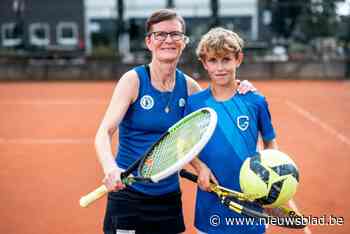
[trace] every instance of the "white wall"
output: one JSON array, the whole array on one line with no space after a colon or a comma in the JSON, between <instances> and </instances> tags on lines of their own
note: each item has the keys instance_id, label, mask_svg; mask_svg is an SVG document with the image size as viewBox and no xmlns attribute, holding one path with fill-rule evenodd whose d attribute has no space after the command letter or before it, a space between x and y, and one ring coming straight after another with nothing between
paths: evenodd
<instances>
[{"instance_id":1,"label":"white wall","mask_svg":"<svg viewBox=\"0 0 350 234\"><path fill-rule=\"evenodd\" d=\"M146 18L150 16L152 12L153 12L158 9L165 8L166 4L166 0L153 0L149 1L141 0L124 0L125 8L125 12L124 14L126 19L129 18L133 17L140 18Z\"/></svg>"},{"instance_id":2,"label":"white wall","mask_svg":"<svg viewBox=\"0 0 350 234\"><path fill-rule=\"evenodd\" d=\"M252 17L252 23L251 27L252 29L251 34L251 38L255 40L258 38L258 0L220 0L220 7L219 14L222 16L248 16Z\"/></svg>"},{"instance_id":3,"label":"white wall","mask_svg":"<svg viewBox=\"0 0 350 234\"><path fill-rule=\"evenodd\" d=\"M255 15L257 12L257 4L258 4L257 0L220 0L220 14L224 16L233 15Z\"/></svg>"},{"instance_id":4,"label":"white wall","mask_svg":"<svg viewBox=\"0 0 350 234\"><path fill-rule=\"evenodd\" d=\"M219 0L220 9L219 10L219 14L224 16L241 15L251 15L256 14L257 0ZM211 13L210 8L210 0L175 0L175 5L182 15L187 16L210 16Z\"/></svg>"},{"instance_id":5,"label":"white wall","mask_svg":"<svg viewBox=\"0 0 350 234\"><path fill-rule=\"evenodd\" d=\"M175 6L176 8L182 16L187 17L193 17L210 16L211 13L210 8L210 0L174 0Z\"/></svg>"},{"instance_id":6,"label":"white wall","mask_svg":"<svg viewBox=\"0 0 350 234\"><path fill-rule=\"evenodd\" d=\"M118 0L85 0L85 4L86 14L88 18L115 18L117 14L116 5L116 1Z\"/></svg>"},{"instance_id":7,"label":"white wall","mask_svg":"<svg viewBox=\"0 0 350 234\"><path fill-rule=\"evenodd\" d=\"M219 15L224 16L248 16L252 17L252 36L251 34L252 39L257 39L258 35L258 0L219 0L220 9L219 10ZM141 0L124 0L125 7L124 18L127 19L132 17L141 18L146 18L154 11L158 9L166 7L166 0L153 0L149 1ZM175 7L181 16L188 17L203 17L210 16L211 12L210 9L210 0L174 0ZM87 19L96 18L116 18L117 14L116 5L117 0L85 0L86 8L86 15Z\"/></svg>"},{"instance_id":8,"label":"white wall","mask_svg":"<svg viewBox=\"0 0 350 234\"><path fill-rule=\"evenodd\" d=\"M249 16L252 18L252 22L251 29L252 27L251 38L256 40L258 36L258 0L219 0L219 6L220 4L219 13L222 16ZM153 11L157 9L164 8L166 4L166 0L154 0L150 1L138 0L125 0L126 10L125 15L125 19L132 17L136 17L147 18ZM205 17L211 15L210 4L210 0L174 0L175 7L179 14L185 17Z\"/></svg>"},{"instance_id":9,"label":"white wall","mask_svg":"<svg viewBox=\"0 0 350 234\"><path fill-rule=\"evenodd\" d=\"M241 15L255 15L257 12L257 0L219 0L220 8L218 13L224 16ZM142 17L147 18L153 11L157 9L164 8L166 4L166 0L154 0L150 1L138 0L125 0L126 11L125 14L126 18L133 17ZM210 0L174 0L174 3L177 10L182 16L210 16L211 13L210 8Z\"/></svg>"},{"instance_id":10,"label":"white wall","mask_svg":"<svg viewBox=\"0 0 350 234\"><path fill-rule=\"evenodd\" d=\"M154 10L166 7L166 0L154 0L150 1L140 0L124 0L125 8L125 18L136 17L142 17L147 18ZM257 8L258 0L219 0L220 7L219 12L222 16L243 15L253 15L257 14ZM176 8L182 16L208 16L211 14L210 9L210 0L173 0ZM111 17L116 17L116 4L117 0L85 0L87 11L89 17L100 17L104 18Z\"/></svg>"}]
</instances>

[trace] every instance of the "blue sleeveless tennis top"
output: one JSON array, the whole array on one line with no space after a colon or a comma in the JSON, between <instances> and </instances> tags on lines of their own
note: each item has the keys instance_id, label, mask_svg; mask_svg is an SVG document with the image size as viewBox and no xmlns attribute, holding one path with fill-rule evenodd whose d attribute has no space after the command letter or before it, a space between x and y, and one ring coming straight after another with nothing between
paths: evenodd
<instances>
[{"instance_id":1,"label":"blue sleeveless tennis top","mask_svg":"<svg viewBox=\"0 0 350 234\"><path fill-rule=\"evenodd\" d=\"M138 96L135 102L131 104L128 110L119 126L119 148L116 160L119 167L124 169L128 168L131 164L144 154L160 137L170 127L183 117L185 105L188 97L186 80L184 75L180 70L176 70L176 80L174 89L170 92L162 92L154 88L151 83L150 77L145 65L134 68L138 75L139 81L139 91ZM178 175L176 174L156 183L144 183L136 182L131 186L136 190L149 195L160 195L179 190L179 182Z\"/></svg>"},{"instance_id":2,"label":"blue sleeveless tennis top","mask_svg":"<svg viewBox=\"0 0 350 234\"><path fill-rule=\"evenodd\" d=\"M215 110L218 116L218 121L217 126L212 137L201 152L199 157L211 170L218 180L219 184L233 190L240 191L239 174L241 166L245 159L256 154L259 133L265 141L270 141L274 139L276 135L273 126L266 98L257 92L249 92L243 95L237 93L232 97L225 101L216 101L209 88L188 98L185 113L190 113L203 107L210 107ZM246 223L243 216L228 209L213 194L197 189L195 215L195 224L196 228L209 234L239 233L250 234L258 234L265 233L265 226L258 223ZM221 220L214 220L213 217L217 217ZM212 221L218 221L218 223L213 223Z\"/></svg>"}]
</instances>

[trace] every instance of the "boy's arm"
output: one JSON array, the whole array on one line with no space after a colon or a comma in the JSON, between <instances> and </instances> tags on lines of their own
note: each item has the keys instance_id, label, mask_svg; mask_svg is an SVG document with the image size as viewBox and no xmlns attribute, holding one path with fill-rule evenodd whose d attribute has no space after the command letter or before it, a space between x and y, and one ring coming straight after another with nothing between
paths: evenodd
<instances>
[{"instance_id":1,"label":"boy's arm","mask_svg":"<svg viewBox=\"0 0 350 234\"><path fill-rule=\"evenodd\" d=\"M263 139L263 143L264 149L278 149L278 147L277 143L275 139L271 140L268 140L270 141L264 140Z\"/></svg>"},{"instance_id":2,"label":"boy's arm","mask_svg":"<svg viewBox=\"0 0 350 234\"><path fill-rule=\"evenodd\" d=\"M218 182L214 175L205 163L200 160L199 158L194 158L190 163L195 170L198 176L197 184L203 191L207 191L209 192L211 191L210 186L211 181L213 183L218 184Z\"/></svg>"}]
</instances>

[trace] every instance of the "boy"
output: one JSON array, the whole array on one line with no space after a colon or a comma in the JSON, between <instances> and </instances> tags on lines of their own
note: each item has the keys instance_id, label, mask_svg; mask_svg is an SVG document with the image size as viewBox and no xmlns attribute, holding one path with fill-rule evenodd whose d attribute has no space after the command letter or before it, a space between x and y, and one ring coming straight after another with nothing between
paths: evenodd
<instances>
[{"instance_id":1,"label":"boy","mask_svg":"<svg viewBox=\"0 0 350 234\"><path fill-rule=\"evenodd\" d=\"M213 136L201 153L198 160L193 161L192 165L196 170L199 176L198 181L199 188L197 192L195 214L195 226L200 233L246 233L257 234L265 232L265 226L257 223L251 224L240 224L230 225L225 223L225 218L242 218L244 217L225 208L213 194L206 192L210 190L209 185L210 179L225 187L235 190L240 190L239 179L239 173L241 165L246 158L255 154L257 149L258 136L261 134L265 148L277 148L275 140L275 132L273 128L267 103L264 97L256 92L250 92L245 95L241 95L236 92L236 71L243 59L243 40L234 32L221 28L214 28L202 37L196 52L199 59L207 72L210 79L210 87L188 98L186 114L203 107L211 107L218 113L218 124Z\"/></svg>"}]
</instances>

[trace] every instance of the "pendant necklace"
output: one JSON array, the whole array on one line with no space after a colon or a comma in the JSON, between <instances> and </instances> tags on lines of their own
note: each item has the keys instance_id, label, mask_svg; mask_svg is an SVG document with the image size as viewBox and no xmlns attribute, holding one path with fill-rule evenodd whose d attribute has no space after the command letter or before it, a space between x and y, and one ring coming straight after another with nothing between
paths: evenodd
<instances>
[{"instance_id":1,"label":"pendant necklace","mask_svg":"<svg viewBox=\"0 0 350 234\"><path fill-rule=\"evenodd\" d=\"M171 111L170 106L170 104L174 90L175 90L176 82L176 76L175 78L172 90L170 91L168 92L170 92L168 100L165 101L166 105L164 108L164 112L167 113L169 113ZM147 65L145 65L146 70L149 77L151 80L151 76L150 67L147 63ZM162 92L161 96L164 101L164 93ZM164 87L163 88L164 90Z\"/></svg>"},{"instance_id":2,"label":"pendant necklace","mask_svg":"<svg viewBox=\"0 0 350 234\"><path fill-rule=\"evenodd\" d=\"M168 113L170 112L170 109L168 105L167 105L164 110L167 114Z\"/></svg>"},{"instance_id":3,"label":"pendant necklace","mask_svg":"<svg viewBox=\"0 0 350 234\"><path fill-rule=\"evenodd\" d=\"M171 111L170 106L170 105L172 98L175 87L175 84L172 90L173 91L169 91L170 93L168 99L165 103L166 103L166 105L164 109L165 114L166 113L169 113Z\"/></svg>"},{"instance_id":4,"label":"pendant necklace","mask_svg":"<svg viewBox=\"0 0 350 234\"><path fill-rule=\"evenodd\" d=\"M174 89L175 91L176 82L176 78L175 78L172 85L171 84L172 88L171 87L169 91L162 92L162 98L164 101L166 105L165 104L164 111L165 113L169 113L171 110L170 106L173 95ZM168 90L164 87L162 87L163 90ZM166 98L165 100L164 96L168 96L167 100ZM169 95L164 95L164 94L168 94Z\"/></svg>"}]
</instances>

